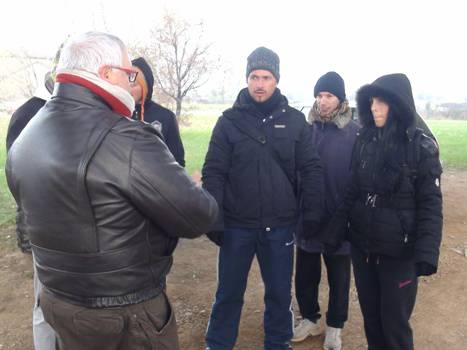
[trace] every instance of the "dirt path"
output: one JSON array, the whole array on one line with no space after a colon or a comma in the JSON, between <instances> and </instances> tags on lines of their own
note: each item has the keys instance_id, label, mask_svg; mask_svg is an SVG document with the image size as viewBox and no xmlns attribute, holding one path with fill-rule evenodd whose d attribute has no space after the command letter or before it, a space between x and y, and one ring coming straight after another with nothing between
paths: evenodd
<instances>
[{"instance_id":1,"label":"dirt path","mask_svg":"<svg viewBox=\"0 0 467 350\"><path fill-rule=\"evenodd\" d=\"M445 224L438 275L421 279L416 307L412 319L417 349L462 350L466 348L467 338L467 258L460 254L467 245L467 171L449 171L444 174L444 208ZM176 309L182 350L204 350L204 334L216 286L216 272L217 250L205 237L192 241L182 241L175 254L175 263L168 280L168 292ZM31 319L32 299L32 270L30 257L7 248L5 242L14 239L14 233L10 231L2 231L0 237L0 350L32 350ZM256 261L250 274L236 350L262 350L263 287ZM344 350L365 349L366 343L363 331L362 320L355 290L352 282L349 319L343 332ZM305 350L322 349L323 336L295 345L295 350ZM321 306L327 305L327 285L324 276L321 291ZM294 300L294 310L298 309Z\"/></svg>"}]
</instances>

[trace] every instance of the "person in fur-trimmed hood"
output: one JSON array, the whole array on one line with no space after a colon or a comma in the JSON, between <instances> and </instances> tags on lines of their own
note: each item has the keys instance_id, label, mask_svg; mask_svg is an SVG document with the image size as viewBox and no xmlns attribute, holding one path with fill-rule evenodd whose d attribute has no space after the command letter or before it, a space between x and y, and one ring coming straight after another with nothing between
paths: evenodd
<instances>
[{"instance_id":1,"label":"person in fur-trimmed hood","mask_svg":"<svg viewBox=\"0 0 467 350\"><path fill-rule=\"evenodd\" d=\"M378 78L371 84L363 86L357 93L357 106L362 129L355 145L352 160L351 180L342 207L337 211L350 219L349 239L351 243L351 254L359 300L364 320L365 331L369 349L413 350L413 336L409 321L416 300L417 276L436 274L442 230L442 198L440 186L440 177L442 172L437 144L415 127L416 114L410 81L404 74L390 74Z\"/></svg>"},{"instance_id":2,"label":"person in fur-trimmed hood","mask_svg":"<svg viewBox=\"0 0 467 350\"><path fill-rule=\"evenodd\" d=\"M324 330L322 326L318 296L321 277L321 254L326 265L329 284L329 295L328 310L326 316L326 326L325 349L333 349L337 350L341 348L341 338L340 334L348 315L348 298L350 282L350 244L346 241L341 243L336 252L329 253L317 237L308 238L306 233L298 231L296 238L297 251L295 285L296 296L301 314L303 318L294 330L294 336L292 340L297 342L305 339L309 336L321 334ZM314 89L315 101L307 119L311 125L313 143L323 164L324 174L324 214L321 227L325 227L343 200L350 173L350 163L352 150L359 128L358 124L351 119L352 115L346 95L344 81L338 73L332 71L325 74L318 79Z\"/></svg>"}]
</instances>

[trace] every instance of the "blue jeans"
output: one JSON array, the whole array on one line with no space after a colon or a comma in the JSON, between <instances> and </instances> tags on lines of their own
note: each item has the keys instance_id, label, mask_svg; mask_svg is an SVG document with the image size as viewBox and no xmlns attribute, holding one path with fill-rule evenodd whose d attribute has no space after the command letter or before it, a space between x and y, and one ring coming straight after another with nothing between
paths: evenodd
<instances>
[{"instance_id":1,"label":"blue jeans","mask_svg":"<svg viewBox=\"0 0 467 350\"><path fill-rule=\"evenodd\" d=\"M236 341L247 280L252 261L256 254L265 288L265 298L264 328L265 332L264 350L290 350L288 343L293 334L293 315L291 309L291 283L293 268L293 256L294 246L293 241L294 225L289 227L258 229L243 229L233 228L224 230L223 242L219 252L218 269L218 287L206 335L206 343L209 350L232 350Z\"/></svg>"}]
</instances>

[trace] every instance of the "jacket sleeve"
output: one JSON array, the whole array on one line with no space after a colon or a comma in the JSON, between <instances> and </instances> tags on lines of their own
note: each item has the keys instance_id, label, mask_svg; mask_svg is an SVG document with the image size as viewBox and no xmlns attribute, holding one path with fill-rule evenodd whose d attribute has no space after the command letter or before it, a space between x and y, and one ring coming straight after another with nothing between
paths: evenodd
<instances>
[{"instance_id":1,"label":"jacket sleeve","mask_svg":"<svg viewBox=\"0 0 467 350\"><path fill-rule=\"evenodd\" d=\"M442 196L440 184L442 169L439 158L439 153L438 148L432 139L423 136L420 145L420 161L418 165L417 177L415 182L416 220L416 227L417 232L415 246L415 262L426 262L436 269L438 264L439 252L439 247L441 242L443 221L442 206Z\"/></svg>"},{"instance_id":2,"label":"jacket sleeve","mask_svg":"<svg viewBox=\"0 0 467 350\"><path fill-rule=\"evenodd\" d=\"M224 185L227 178L231 162L232 147L228 140L227 134L224 129L223 124L223 117L220 117L214 127L202 171L202 178L203 186L207 191L213 195L216 200L219 207L219 215L213 227L213 231L224 231L223 201L224 193Z\"/></svg>"},{"instance_id":3,"label":"jacket sleeve","mask_svg":"<svg viewBox=\"0 0 467 350\"><path fill-rule=\"evenodd\" d=\"M183 144L181 138L178 123L174 114L171 111L167 123L167 130L164 134L166 141L167 146L174 156L177 162L183 167L185 167L185 153Z\"/></svg>"},{"instance_id":4,"label":"jacket sleeve","mask_svg":"<svg viewBox=\"0 0 467 350\"><path fill-rule=\"evenodd\" d=\"M346 239L345 235L348 231L349 213L355 202L358 198L360 193L358 177L357 173L360 162L360 158L361 138L357 137L353 147L350 169L350 173L346 188L345 194L342 202L326 226L322 231L319 239L325 244L332 247L337 247L340 243Z\"/></svg>"},{"instance_id":5,"label":"jacket sleeve","mask_svg":"<svg viewBox=\"0 0 467 350\"><path fill-rule=\"evenodd\" d=\"M138 209L156 225L169 235L175 237L195 238L209 231L216 218L218 209L213 197L194 182L186 172L176 161L160 137L152 132L136 138L133 143L130 161L129 187L132 201Z\"/></svg>"},{"instance_id":6,"label":"jacket sleeve","mask_svg":"<svg viewBox=\"0 0 467 350\"><path fill-rule=\"evenodd\" d=\"M311 129L308 124L304 121L304 126L296 147L296 161L300 182L300 191L302 198L303 221L312 221L316 223L320 223L322 218L324 205L323 191L324 182L322 165L312 141L312 134Z\"/></svg>"}]
</instances>

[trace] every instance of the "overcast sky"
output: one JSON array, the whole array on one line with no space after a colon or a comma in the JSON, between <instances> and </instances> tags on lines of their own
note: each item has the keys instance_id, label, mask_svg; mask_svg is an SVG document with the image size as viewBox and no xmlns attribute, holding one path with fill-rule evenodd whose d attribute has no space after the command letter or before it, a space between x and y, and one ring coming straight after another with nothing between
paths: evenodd
<instances>
[{"instance_id":1,"label":"overcast sky","mask_svg":"<svg viewBox=\"0 0 467 350\"><path fill-rule=\"evenodd\" d=\"M384 74L396 72L406 73L411 81L415 96L423 94L455 102L467 100L467 17L460 1L412 1L408 0L374 1L302 1L263 1L159 0L118 1L114 0L43 0L39 1L7 0L2 3L2 19L0 23L0 48L22 48L30 52L52 56L66 36L90 30L107 30L123 39L127 43L148 38L150 28L157 24L165 7L193 22L203 20L206 26L206 34L238 79L231 85L235 92L243 85L247 55L258 46L267 46L279 54L281 61L281 80L279 86L284 94L300 99L313 99L313 88L317 79L327 71L334 70L342 75L346 83L347 94L351 95L358 88Z\"/></svg>"}]
</instances>

